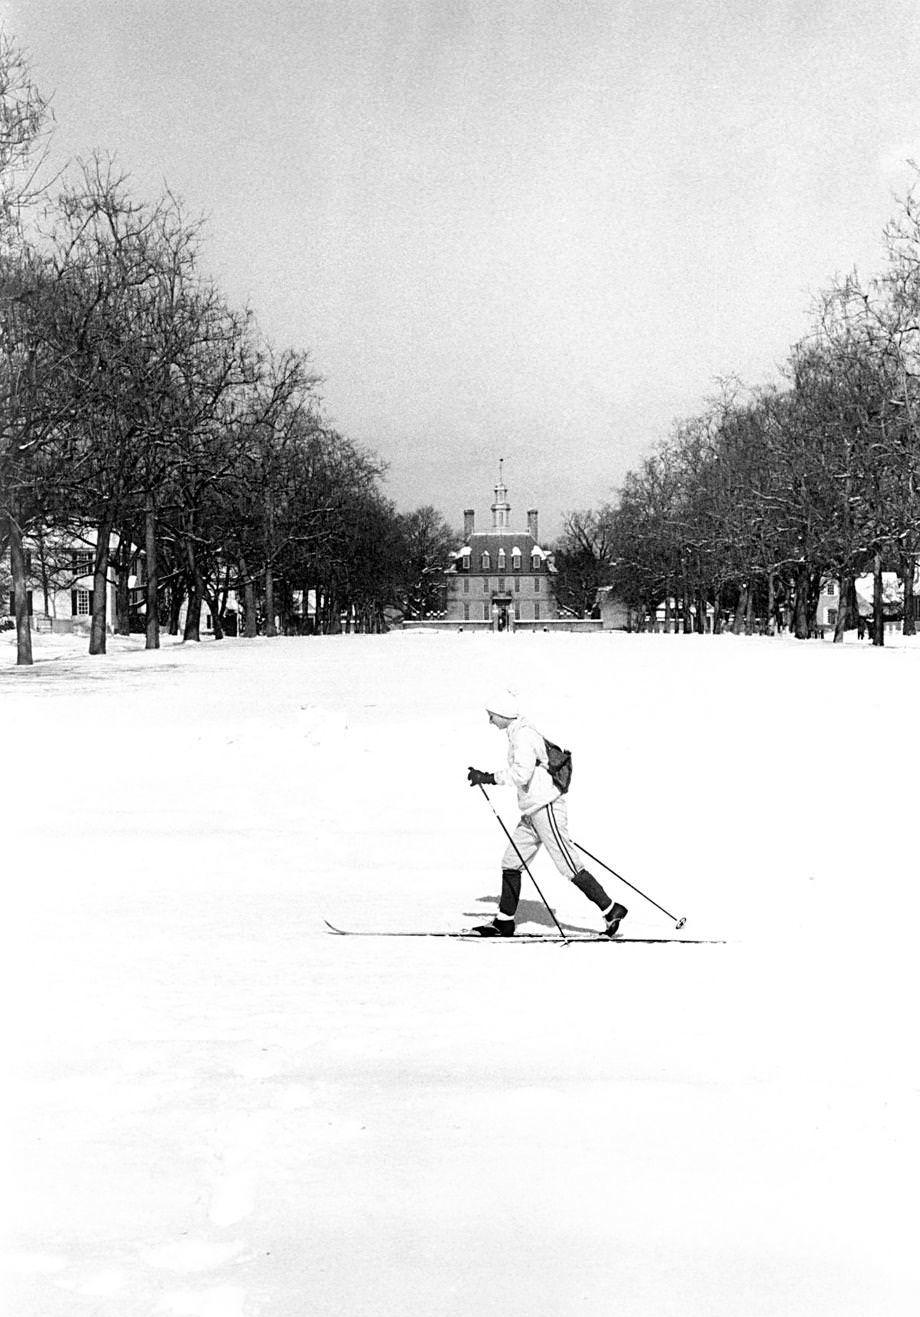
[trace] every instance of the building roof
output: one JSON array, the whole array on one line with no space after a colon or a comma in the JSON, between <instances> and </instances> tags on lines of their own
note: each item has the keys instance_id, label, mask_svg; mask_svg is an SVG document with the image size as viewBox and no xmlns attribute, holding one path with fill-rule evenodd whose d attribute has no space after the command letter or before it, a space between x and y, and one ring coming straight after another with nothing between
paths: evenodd
<instances>
[{"instance_id":1,"label":"building roof","mask_svg":"<svg viewBox=\"0 0 920 1317\"><path fill-rule=\"evenodd\" d=\"M477 553L488 552L495 555L502 549L509 555L518 549L524 557L535 551L544 556L548 556L545 550L535 542L530 532L515 532L511 531L493 532L474 532L466 544L456 551L455 556L462 556L467 553Z\"/></svg>"},{"instance_id":2,"label":"building roof","mask_svg":"<svg viewBox=\"0 0 920 1317\"><path fill-rule=\"evenodd\" d=\"M493 563L497 562L499 550L503 548L509 561L515 549L519 550L522 557L529 564L532 553L537 553L542 560L547 560L550 554L535 542L532 535L526 531L507 531L493 531L479 533L475 532L463 546L454 553L455 560L469 554L473 560L474 571L478 566L479 557L484 552L488 552Z\"/></svg>"}]
</instances>

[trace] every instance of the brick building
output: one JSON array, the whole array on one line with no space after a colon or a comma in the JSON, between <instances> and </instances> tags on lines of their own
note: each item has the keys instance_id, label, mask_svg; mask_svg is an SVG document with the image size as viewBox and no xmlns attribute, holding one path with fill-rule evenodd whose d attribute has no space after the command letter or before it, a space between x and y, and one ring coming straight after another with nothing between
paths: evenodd
<instances>
[{"instance_id":1,"label":"brick building","mask_svg":"<svg viewBox=\"0 0 920 1317\"><path fill-rule=\"evenodd\" d=\"M481 532L474 530L474 510L464 511L464 544L456 553L447 578L446 621L492 626L496 630L510 629L519 621L531 624L553 620L557 615L550 579L553 571L551 556L539 543L537 510L527 511L527 530L516 530L511 527L510 511L500 462L499 478L494 490L491 530Z\"/></svg>"}]
</instances>

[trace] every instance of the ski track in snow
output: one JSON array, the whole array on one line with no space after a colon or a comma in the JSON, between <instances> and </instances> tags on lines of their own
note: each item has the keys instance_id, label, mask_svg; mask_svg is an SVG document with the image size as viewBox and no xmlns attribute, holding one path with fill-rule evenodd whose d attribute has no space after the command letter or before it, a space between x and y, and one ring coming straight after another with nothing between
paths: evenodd
<instances>
[{"instance_id":1,"label":"ski track in snow","mask_svg":"<svg viewBox=\"0 0 920 1317\"><path fill-rule=\"evenodd\" d=\"M913 931L920 905L910 844L917 775L903 709L912 708L920 674L920 644L902 641L888 650L729 637L400 635L174 645L146 655L137 641L110 640L110 654L92 660L68 637L36 637L36 666L18 671L7 632L0 635L0 723L20 771L4 784L3 933L4 1178L0 1294L11 1317L298 1317L309 1314L619 1314L623 1317L899 1317L913 1311L914 1175L918 1122ZM571 833L687 922L686 936L726 938L726 945L670 949L629 944L600 953L435 940L332 938L322 918L353 928L461 928L495 909L503 837L480 796L466 788L466 765L500 763L504 749L481 709L482 692L501 680L518 686L539 728L574 751ZM593 911L539 859L535 873L561 921L591 928ZM609 879L630 910L624 934L655 937L672 931L664 916ZM552 923L525 879L523 927L547 932ZM496 789L493 802L512 823L514 801Z\"/></svg>"}]
</instances>

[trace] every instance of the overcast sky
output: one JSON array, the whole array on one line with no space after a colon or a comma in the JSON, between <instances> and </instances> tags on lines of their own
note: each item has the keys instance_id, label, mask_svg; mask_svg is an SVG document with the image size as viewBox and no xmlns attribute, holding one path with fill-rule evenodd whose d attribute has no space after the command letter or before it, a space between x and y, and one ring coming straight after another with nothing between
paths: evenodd
<instances>
[{"instance_id":1,"label":"overcast sky","mask_svg":"<svg viewBox=\"0 0 920 1317\"><path fill-rule=\"evenodd\" d=\"M611 499L624 472L711 392L716 377L736 373L752 384L773 377L792 342L806 330L811 297L840 270L881 268L881 229L907 184L906 157L920 157L920 4L913 0L212 0L0 0L6 29L29 52L37 82L54 100L57 159L113 151L141 195L156 196L164 181L209 222L205 253L228 298L251 306L273 342L310 349L334 423L390 462L387 490L402 509L431 501L457 526L467 505L485 519L501 455L516 525L537 505L545 538L559 533L565 512Z\"/></svg>"}]
</instances>

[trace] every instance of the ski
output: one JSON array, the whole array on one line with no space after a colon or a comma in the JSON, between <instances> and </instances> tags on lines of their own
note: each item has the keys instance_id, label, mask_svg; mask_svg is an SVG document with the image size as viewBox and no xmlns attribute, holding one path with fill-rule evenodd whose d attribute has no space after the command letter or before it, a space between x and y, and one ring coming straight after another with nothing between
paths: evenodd
<instances>
[{"instance_id":1,"label":"ski","mask_svg":"<svg viewBox=\"0 0 920 1317\"><path fill-rule=\"evenodd\" d=\"M565 939L553 934L517 933L512 937L484 938L470 930L444 931L362 930L340 929L324 919L328 931L338 936L440 938L496 943L530 943L541 942L556 945L563 945L574 942L585 943L669 944L680 943L695 945L725 944L725 939L696 939L681 937L626 937L617 935L612 938L602 934L576 934L566 935Z\"/></svg>"}]
</instances>

